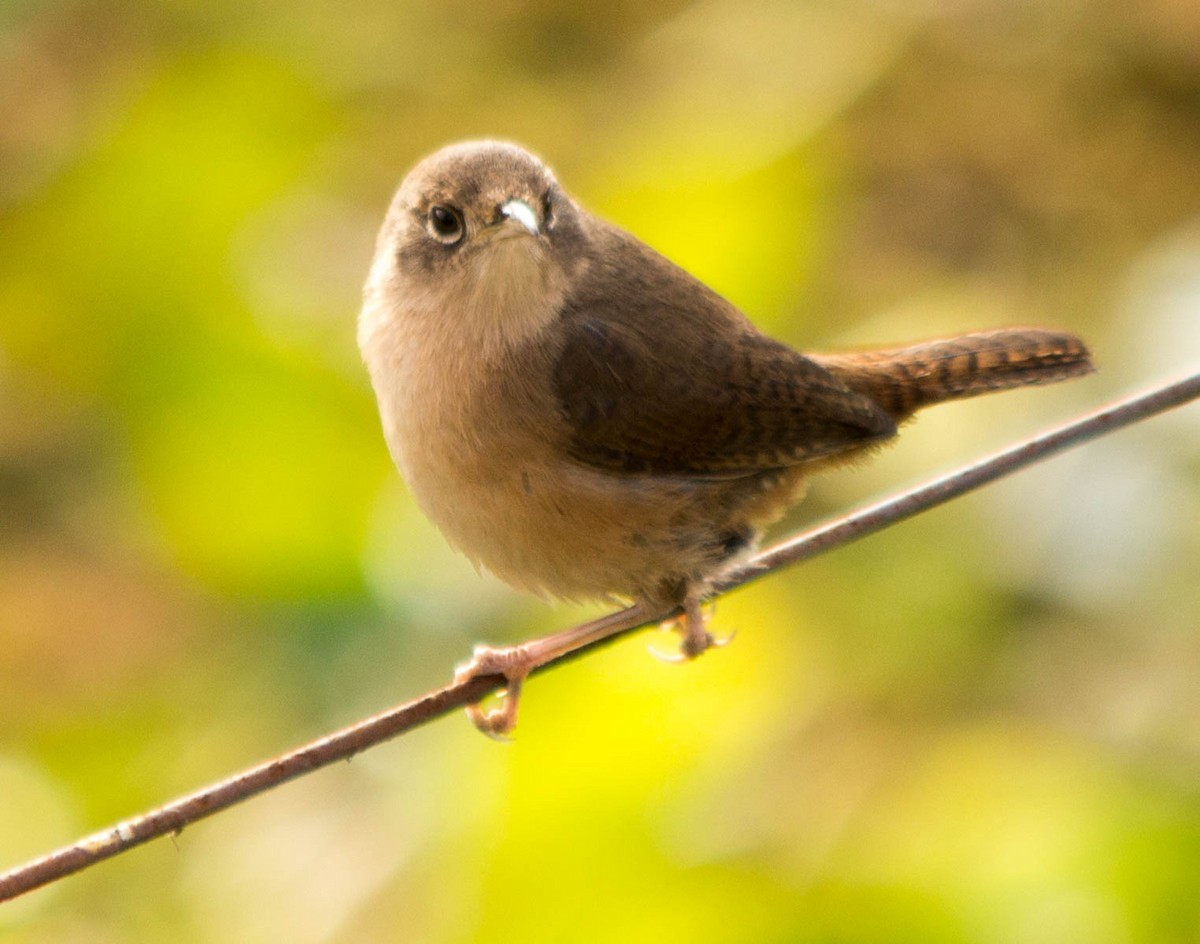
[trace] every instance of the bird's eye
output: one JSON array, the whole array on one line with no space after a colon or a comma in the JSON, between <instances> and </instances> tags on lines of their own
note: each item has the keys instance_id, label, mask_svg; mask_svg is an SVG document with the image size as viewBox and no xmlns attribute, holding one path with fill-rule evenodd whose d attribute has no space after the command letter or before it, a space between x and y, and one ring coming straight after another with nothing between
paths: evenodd
<instances>
[{"instance_id":1,"label":"bird's eye","mask_svg":"<svg viewBox=\"0 0 1200 944\"><path fill-rule=\"evenodd\" d=\"M428 215L429 229L434 238L447 245L452 245L460 241L466 232L461 212L455 208L447 205L438 204L431 207Z\"/></svg>"}]
</instances>

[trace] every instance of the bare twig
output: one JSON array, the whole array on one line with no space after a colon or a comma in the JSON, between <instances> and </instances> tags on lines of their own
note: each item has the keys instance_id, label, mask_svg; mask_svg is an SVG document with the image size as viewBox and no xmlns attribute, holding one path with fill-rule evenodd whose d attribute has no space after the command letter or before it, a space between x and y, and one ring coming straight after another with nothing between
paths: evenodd
<instances>
[{"instance_id":1,"label":"bare twig","mask_svg":"<svg viewBox=\"0 0 1200 944\"><path fill-rule=\"evenodd\" d=\"M133 817L0 875L0 902L8 900L155 838L180 832L184 827L289 780L354 755L363 750L475 702L506 684L502 676L478 676L443 687L146 813ZM981 486L1050 455L1200 397L1200 373L1130 397L948 475L814 529L768 549L722 581L714 592L724 593L774 571L858 539ZM588 641L551 663L556 665L671 614L651 614L637 606L606 615L579 628L579 638Z\"/></svg>"}]
</instances>

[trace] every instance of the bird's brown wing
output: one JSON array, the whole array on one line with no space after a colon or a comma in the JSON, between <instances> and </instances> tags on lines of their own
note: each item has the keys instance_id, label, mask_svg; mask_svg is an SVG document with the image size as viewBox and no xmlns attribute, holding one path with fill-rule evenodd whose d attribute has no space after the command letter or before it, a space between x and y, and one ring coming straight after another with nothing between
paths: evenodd
<instances>
[{"instance_id":1,"label":"bird's brown wing","mask_svg":"<svg viewBox=\"0 0 1200 944\"><path fill-rule=\"evenodd\" d=\"M871 399L850 389L817 363L758 333L739 317L719 309L726 302L704 289L678 308L674 294L588 300L564 310L564 339L555 370L556 395L569 430L569 452L576 461L615 472L704 477L732 477L827 457L894 435L895 420Z\"/></svg>"}]
</instances>

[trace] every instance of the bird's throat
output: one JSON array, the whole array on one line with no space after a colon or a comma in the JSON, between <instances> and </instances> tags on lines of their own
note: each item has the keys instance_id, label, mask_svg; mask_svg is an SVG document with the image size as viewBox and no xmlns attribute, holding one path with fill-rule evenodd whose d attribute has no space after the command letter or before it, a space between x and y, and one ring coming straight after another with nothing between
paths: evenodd
<instances>
[{"instance_id":1,"label":"bird's throat","mask_svg":"<svg viewBox=\"0 0 1200 944\"><path fill-rule=\"evenodd\" d=\"M485 356L500 355L530 340L555 319L563 303L567 287L565 275L536 241L526 237L509 237L494 240L460 275L464 283L459 288L460 303L445 308L462 312L459 330L474 336L473 340Z\"/></svg>"}]
</instances>

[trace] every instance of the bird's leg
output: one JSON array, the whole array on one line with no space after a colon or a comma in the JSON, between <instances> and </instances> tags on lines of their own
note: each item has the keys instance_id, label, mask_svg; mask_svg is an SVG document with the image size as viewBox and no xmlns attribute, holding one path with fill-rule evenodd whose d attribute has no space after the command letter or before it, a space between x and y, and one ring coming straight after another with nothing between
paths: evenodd
<instances>
[{"instance_id":1,"label":"bird's leg","mask_svg":"<svg viewBox=\"0 0 1200 944\"><path fill-rule=\"evenodd\" d=\"M645 623L656 614L639 603L631 607L606 615L595 620L512 647L475 646L471 660L457 667L454 679L456 685L481 675L500 675L506 679L499 708L484 711L477 703L466 708L469 718L481 732L498 739L504 739L515 727L520 693L525 678L540 667L585 647L602 641Z\"/></svg>"},{"instance_id":2,"label":"bird's leg","mask_svg":"<svg viewBox=\"0 0 1200 944\"><path fill-rule=\"evenodd\" d=\"M684 612L677 625L682 637L681 652L689 660L697 657L717 641L707 629L705 616L703 612L700 594L689 588L682 605Z\"/></svg>"},{"instance_id":3,"label":"bird's leg","mask_svg":"<svg viewBox=\"0 0 1200 944\"><path fill-rule=\"evenodd\" d=\"M454 677L454 684L460 684L480 675L502 675L506 681L505 687L500 691L500 704L498 708L485 710L477 703L466 706L466 713L477 729L488 736L504 740L515 726L520 693L524 680L535 665L521 646L499 648L485 645L476 645L470 660L457 666Z\"/></svg>"},{"instance_id":4,"label":"bird's leg","mask_svg":"<svg viewBox=\"0 0 1200 944\"><path fill-rule=\"evenodd\" d=\"M671 629L681 637L678 652L668 654L660 653L652 649L652 654L666 662L681 662L693 660L710 648L718 648L724 646L733 638L732 634L722 638L715 637L707 628L707 618L703 610L704 590L702 586L689 586L682 591L682 600L677 605L682 609L682 613L663 624L663 628Z\"/></svg>"}]
</instances>

